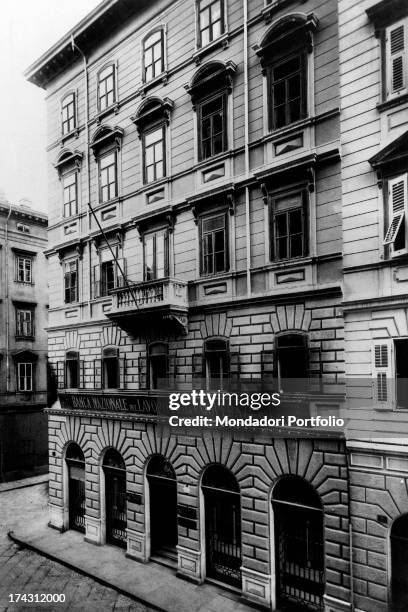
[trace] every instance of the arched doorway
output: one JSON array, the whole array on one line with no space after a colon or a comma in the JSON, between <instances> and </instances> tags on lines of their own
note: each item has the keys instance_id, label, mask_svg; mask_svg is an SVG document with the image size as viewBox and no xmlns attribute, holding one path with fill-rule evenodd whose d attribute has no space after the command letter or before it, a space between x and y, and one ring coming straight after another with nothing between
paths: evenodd
<instances>
[{"instance_id":1,"label":"arched doorway","mask_svg":"<svg viewBox=\"0 0 408 612\"><path fill-rule=\"evenodd\" d=\"M408 514L404 514L395 520L392 526L391 533L391 575L392 579L391 586L392 608L393 612L405 612L408 608Z\"/></svg>"},{"instance_id":2,"label":"arched doorway","mask_svg":"<svg viewBox=\"0 0 408 612\"><path fill-rule=\"evenodd\" d=\"M202 489L204 498L205 514L206 574L207 578L219 581L237 588L241 588L241 522L240 493L239 486L233 474L227 469L220 465L212 465L205 470L202 480Z\"/></svg>"},{"instance_id":3,"label":"arched doorway","mask_svg":"<svg viewBox=\"0 0 408 612\"><path fill-rule=\"evenodd\" d=\"M86 509L85 486L85 462L84 455L80 447L76 443L72 443L67 447L66 457L66 461L68 473L68 498L69 520L69 528L80 532L85 533L85 517Z\"/></svg>"},{"instance_id":4,"label":"arched doorway","mask_svg":"<svg viewBox=\"0 0 408 612\"><path fill-rule=\"evenodd\" d=\"M103 466L105 481L105 498L106 520L106 542L121 547L126 548L127 540L127 518L126 495L126 471L123 459L119 452L113 449L109 449L104 456Z\"/></svg>"},{"instance_id":5,"label":"arched doorway","mask_svg":"<svg viewBox=\"0 0 408 612\"><path fill-rule=\"evenodd\" d=\"M277 608L287 611L323 611L324 575L324 556L323 511L320 498L312 486L300 477L294 476L288 476L280 479L274 487L272 501L274 516L275 540L275 564Z\"/></svg>"},{"instance_id":6,"label":"arched doorway","mask_svg":"<svg viewBox=\"0 0 408 612\"><path fill-rule=\"evenodd\" d=\"M150 523L151 555L162 557L176 561L177 559L177 553L176 548L178 539L177 526L177 489L176 476L172 465L163 456L157 455L150 459L147 468L147 477L149 485L150 507Z\"/></svg>"}]
</instances>

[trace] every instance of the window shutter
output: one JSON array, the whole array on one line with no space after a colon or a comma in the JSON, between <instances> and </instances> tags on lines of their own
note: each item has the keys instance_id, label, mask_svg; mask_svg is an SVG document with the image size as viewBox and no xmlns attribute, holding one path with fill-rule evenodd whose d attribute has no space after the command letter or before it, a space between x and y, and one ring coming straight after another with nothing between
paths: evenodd
<instances>
[{"instance_id":1,"label":"window shutter","mask_svg":"<svg viewBox=\"0 0 408 612\"><path fill-rule=\"evenodd\" d=\"M202 387L204 375L204 357L203 353L196 353L192 355L192 373L193 385L197 386L200 388Z\"/></svg>"},{"instance_id":2,"label":"window shutter","mask_svg":"<svg viewBox=\"0 0 408 612\"><path fill-rule=\"evenodd\" d=\"M392 409L394 405L395 393L395 382L393 378L393 369L392 365L393 357L393 340L386 339L373 346L372 357L373 394L373 404L375 409Z\"/></svg>"},{"instance_id":3,"label":"window shutter","mask_svg":"<svg viewBox=\"0 0 408 612\"><path fill-rule=\"evenodd\" d=\"M100 297L100 266L99 264L92 267L92 296L94 299Z\"/></svg>"},{"instance_id":4,"label":"window shutter","mask_svg":"<svg viewBox=\"0 0 408 612\"><path fill-rule=\"evenodd\" d=\"M393 26L388 29L386 44L387 44L387 57L388 80L387 87L389 96L402 93L407 89L407 37L407 23L403 22Z\"/></svg>"},{"instance_id":5,"label":"window shutter","mask_svg":"<svg viewBox=\"0 0 408 612\"><path fill-rule=\"evenodd\" d=\"M102 360L100 359L94 359L93 366L93 385L95 389L100 389L102 386Z\"/></svg>"},{"instance_id":6,"label":"window shutter","mask_svg":"<svg viewBox=\"0 0 408 612\"><path fill-rule=\"evenodd\" d=\"M123 356L119 361L119 369L120 367L119 376L119 388L122 389L126 389L127 387L127 363L126 356Z\"/></svg>"},{"instance_id":7,"label":"window shutter","mask_svg":"<svg viewBox=\"0 0 408 612\"><path fill-rule=\"evenodd\" d=\"M385 245L393 244L397 236L405 215L407 206L407 184L406 175L404 175L388 181L388 196L389 218L389 224L383 243Z\"/></svg>"},{"instance_id":8,"label":"window shutter","mask_svg":"<svg viewBox=\"0 0 408 612\"><path fill-rule=\"evenodd\" d=\"M78 373L78 387L82 389L85 388L85 365L84 360L79 360L78 365L79 370Z\"/></svg>"},{"instance_id":9,"label":"window shutter","mask_svg":"<svg viewBox=\"0 0 408 612\"><path fill-rule=\"evenodd\" d=\"M148 388L147 387L147 362L146 355L139 355L138 361L139 379L139 388L140 390Z\"/></svg>"}]
</instances>

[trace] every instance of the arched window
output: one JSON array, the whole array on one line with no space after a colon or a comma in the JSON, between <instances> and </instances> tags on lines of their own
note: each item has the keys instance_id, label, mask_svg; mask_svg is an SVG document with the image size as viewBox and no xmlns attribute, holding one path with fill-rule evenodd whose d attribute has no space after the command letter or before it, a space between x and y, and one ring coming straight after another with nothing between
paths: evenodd
<instances>
[{"instance_id":1,"label":"arched window","mask_svg":"<svg viewBox=\"0 0 408 612\"><path fill-rule=\"evenodd\" d=\"M229 380L230 372L229 354L228 341L223 338L212 338L205 341L204 349L205 359L206 379L208 388L225 388Z\"/></svg>"},{"instance_id":2,"label":"arched window","mask_svg":"<svg viewBox=\"0 0 408 612\"><path fill-rule=\"evenodd\" d=\"M273 490L272 497L272 502L274 513L276 590L277 606L284 608L291 606L295 609L314 610L323 609L324 578L324 544L322 503L319 496L313 487L302 478L297 476L284 476L278 481Z\"/></svg>"},{"instance_id":3,"label":"arched window","mask_svg":"<svg viewBox=\"0 0 408 612\"><path fill-rule=\"evenodd\" d=\"M149 345L148 357L149 357L150 387L151 389L168 388L168 369L169 365L168 350L168 343L157 342Z\"/></svg>"},{"instance_id":4,"label":"arched window","mask_svg":"<svg viewBox=\"0 0 408 612\"><path fill-rule=\"evenodd\" d=\"M396 519L392 525L391 534L391 585L392 609L398 612L402 612L408 609L408 559L407 555L408 543L408 514L404 514Z\"/></svg>"},{"instance_id":5,"label":"arched window","mask_svg":"<svg viewBox=\"0 0 408 612\"><path fill-rule=\"evenodd\" d=\"M259 47L255 46L255 50L260 58L264 73L267 79L269 128L275 130L305 118L308 114L307 94L308 86L307 76L308 70L308 54L312 49L312 33L317 26L317 21L313 15L294 14L284 17L269 30Z\"/></svg>"},{"instance_id":6,"label":"arched window","mask_svg":"<svg viewBox=\"0 0 408 612\"><path fill-rule=\"evenodd\" d=\"M233 62L222 63L218 62L210 62L198 70L190 84L185 87L192 97L193 107L197 114L198 152L198 160L204 160L228 150L227 110L228 102L228 95L232 89L232 76L237 68Z\"/></svg>"},{"instance_id":7,"label":"arched window","mask_svg":"<svg viewBox=\"0 0 408 612\"><path fill-rule=\"evenodd\" d=\"M229 584L237 588L241 588L241 524L240 489L235 477L228 469L221 465L216 464L206 468L202 478L202 489L204 498L205 516L206 564L206 573L207 577Z\"/></svg>"},{"instance_id":8,"label":"arched window","mask_svg":"<svg viewBox=\"0 0 408 612\"><path fill-rule=\"evenodd\" d=\"M147 82L159 76L165 69L164 29L161 28L147 35L143 42L143 81Z\"/></svg>"},{"instance_id":9,"label":"arched window","mask_svg":"<svg viewBox=\"0 0 408 612\"><path fill-rule=\"evenodd\" d=\"M115 389L119 387L119 358L118 349L115 347L105 347L102 352L102 361L103 383L103 388L108 389Z\"/></svg>"},{"instance_id":10,"label":"arched window","mask_svg":"<svg viewBox=\"0 0 408 612\"><path fill-rule=\"evenodd\" d=\"M79 388L79 355L78 351L72 350L66 352L65 369L66 388Z\"/></svg>"},{"instance_id":11,"label":"arched window","mask_svg":"<svg viewBox=\"0 0 408 612\"><path fill-rule=\"evenodd\" d=\"M158 180L166 176L166 126L168 126L170 119L170 113L173 107L173 102L167 98L151 97L143 101L140 105L134 117L131 118L137 128L139 136L142 142L143 166L143 179L144 183L150 183Z\"/></svg>"},{"instance_id":12,"label":"arched window","mask_svg":"<svg viewBox=\"0 0 408 612\"><path fill-rule=\"evenodd\" d=\"M61 128L63 136L68 134L72 132L76 127L76 96L74 92L70 92L62 99L61 104Z\"/></svg>"}]
</instances>

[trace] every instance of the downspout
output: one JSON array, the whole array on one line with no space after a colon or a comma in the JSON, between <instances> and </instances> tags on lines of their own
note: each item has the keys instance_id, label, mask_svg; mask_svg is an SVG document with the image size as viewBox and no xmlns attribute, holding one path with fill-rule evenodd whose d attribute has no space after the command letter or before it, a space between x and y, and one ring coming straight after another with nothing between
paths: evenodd
<instances>
[{"instance_id":1,"label":"downspout","mask_svg":"<svg viewBox=\"0 0 408 612\"><path fill-rule=\"evenodd\" d=\"M10 218L12 211L12 206L9 202L9 210L6 222L5 231L5 275L6 295L5 293L6 301L6 394L8 394L10 390L10 359L9 350L10 344L9 340L10 324L9 292L9 255L8 232L8 226Z\"/></svg>"},{"instance_id":2,"label":"downspout","mask_svg":"<svg viewBox=\"0 0 408 612\"><path fill-rule=\"evenodd\" d=\"M245 142L245 175L246 181L249 177L250 170L249 151L249 94L248 81L249 77L248 62L248 0L243 0L244 33L244 104L245 126L244 136ZM245 187L245 204L246 248L246 269L247 291L247 296L250 297L252 292L251 287L251 249L250 226L250 197L248 184Z\"/></svg>"}]
</instances>

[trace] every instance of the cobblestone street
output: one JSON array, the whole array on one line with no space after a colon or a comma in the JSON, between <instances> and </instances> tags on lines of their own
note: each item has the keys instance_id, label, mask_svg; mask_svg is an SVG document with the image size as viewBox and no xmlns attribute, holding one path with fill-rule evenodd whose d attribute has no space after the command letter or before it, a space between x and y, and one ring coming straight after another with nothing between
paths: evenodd
<instances>
[{"instance_id":1,"label":"cobblestone street","mask_svg":"<svg viewBox=\"0 0 408 612\"><path fill-rule=\"evenodd\" d=\"M42 484L31 487L0 492L0 611L24 610L49 611L59 610L110 611L122 611L149 612L151 609L119 594L114 590L103 586L91 579L83 576L60 564L43 557L29 550L21 549L8 538L7 532L23 519L33 523L43 521L47 514L47 484ZM9 593L34 594L38 593L65 594L66 599L65 603L42 604L38 603L9 603Z\"/></svg>"}]
</instances>

